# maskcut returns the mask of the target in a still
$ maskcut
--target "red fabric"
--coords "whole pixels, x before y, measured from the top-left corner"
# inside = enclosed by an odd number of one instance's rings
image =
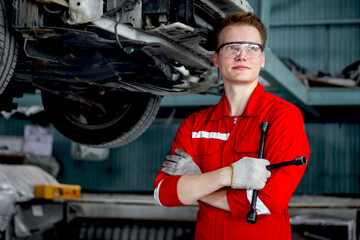
[[[260,127],[261,121],[269,121],[269,126],[264,151],[264,158],[269,160],[271,164],[292,160],[297,157],[304,155],[309,158],[309,145],[304,129],[303,117],[300,110],[290,103],[264,91],[262,86],[258,84],[251,97],[242,115],[238,117],[236,124],[234,124],[234,117],[229,116],[226,97],[224,95],[218,104],[200,112],[193,114],[182,123],[177,132],[170,154],[175,154],[174,150],[178,148],[190,154],[204,173],[228,166],[232,163],[246,156],[257,158],[261,133]],[[291,197],[302,177],[306,166],[291,166],[273,170],[264,189],[260,190],[258,195],[261,201],[271,213],[270,215],[258,215],[256,224],[246,224],[246,216],[250,208],[250,203],[245,190],[227,189],[227,198],[231,212],[224,211],[199,201],[195,239],[269,239],[291,239],[291,232],[287,207]],[[163,206],[178,206],[182,205],[176,193],[178,176],[170,176],[160,171],[155,181],[155,189],[162,180],[159,192],[160,201]],[[222,133],[222,136],[214,134],[215,138],[207,138],[208,134],[198,139],[191,136],[201,131],[212,133]],[[227,139],[217,139],[225,136],[229,134]]]

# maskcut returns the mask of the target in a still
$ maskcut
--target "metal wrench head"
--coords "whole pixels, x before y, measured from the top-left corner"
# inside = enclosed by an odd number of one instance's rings
[[[307,158],[304,156],[300,156],[302,157],[298,157],[294,159],[294,164],[298,166],[306,165],[307,163]]]

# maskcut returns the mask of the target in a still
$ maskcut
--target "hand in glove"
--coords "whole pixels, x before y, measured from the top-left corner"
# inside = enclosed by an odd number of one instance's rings
[[[233,169],[231,187],[235,189],[254,189],[259,190],[263,188],[271,174],[265,167],[270,164],[268,160],[263,159],[255,158],[244,157],[231,165]]]
[[[185,152],[179,149],[175,150],[176,155],[169,155],[165,158],[168,160],[163,163],[164,168],[162,168],[162,171],[170,175],[175,175],[196,174],[201,174],[202,172],[198,166],[193,160],[191,156]]]

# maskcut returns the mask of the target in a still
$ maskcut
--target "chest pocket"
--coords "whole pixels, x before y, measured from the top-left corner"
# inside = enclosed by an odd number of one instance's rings
[[[258,156],[259,149],[260,143],[260,137],[261,136],[256,133],[254,133],[250,135],[246,135],[236,136],[235,144],[234,148],[237,155],[239,159],[243,158],[244,157],[250,157],[257,158]]]
[[[193,148],[195,160],[199,167],[201,168],[202,172],[207,172],[215,170],[219,168],[221,163],[221,160],[220,162],[223,147],[226,142],[221,140],[215,139],[193,139]]]

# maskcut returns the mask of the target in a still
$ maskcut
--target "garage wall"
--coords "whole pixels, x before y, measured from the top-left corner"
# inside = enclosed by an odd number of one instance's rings
[[[62,159],[62,163],[64,167],[64,171],[60,179],[67,183],[74,183],[79,184],[85,189],[97,191],[125,192],[152,191],[156,174],[159,170],[166,155],[170,150],[173,138],[179,125],[175,124],[168,125],[159,123],[154,123],[140,138],[129,144],[115,149],[111,149],[109,158],[103,161],[98,161],[76,160],[72,159],[70,152],[71,147],[71,143],[59,135],[58,138],[62,139],[61,143],[54,147],[54,153],[58,159]]]
[[[360,194],[360,124],[358,120],[357,122],[335,123],[306,123],[305,126],[310,146],[310,163],[306,171],[301,183],[296,191],[297,193],[312,194]]]
[[[311,71],[327,71],[332,74],[339,73],[347,66],[360,59],[360,1],[356,0],[348,0],[344,1],[334,0],[303,0],[299,1],[285,0],[271,0],[269,37],[268,45],[277,56],[291,58],[302,66]],[[255,13],[259,12],[259,3],[262,1],[254,0],[247,0],[254,8]]]
[[[155,177],[165,157],[169,151],[175,134],[180,123],[176,122],[169,124],[157,121],[137,140],[123,147],[111,149],[109,158],[103,161],[76,160],[71,157],[71,142],[55,130],[53,154],[62,166],[62,170],[58,178],[61,183],[80,184],[84,190],[111,192],[137,192],[148,193],[152,191]],[[311,148],[310,163],[300,184],[296,191],[297,194],[324,194],[349,195],[360,194],[360,121],[333,123],[306,123],[306,130]],[[25,123],[31,125],[30,121],[16,119],[6,120],[0,117],[0,135],[13,135],[22,136]]]

